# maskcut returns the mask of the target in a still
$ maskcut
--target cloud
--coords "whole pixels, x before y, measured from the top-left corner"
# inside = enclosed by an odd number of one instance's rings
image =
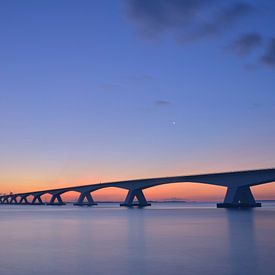
[[[129,14],[129,18],[137,24],[141,33],[147,36],[152,37],[158,36],[167,31],[173,31],[182,41],[196,40],[211,36],[216,36],[228,30],[233,26],[241,19],[253,11],[254,11],[254,7],[244,2],[233,2],[224,6],[224,1],[210,0],[128,0]]]
[[[270,66],[275,67],[275,38],[271,38],[271,39],[265,53],[264,54],[261,59],[261,62],[266,65]]]
[[[237,55],[243,56],[249,54],[259,47],[263,44],[263,39],[261,34],[254,32],[250,33],[247,33],[242,35],[235,40],[229,48],[233,50]]]
[[[158,100],[156,101],[155,102],[155,106],[159,107],[163,107],[167,106],[171,104],[171,102],[164,100]]]
[[[169,32],[175,35],[177,41],[185,43],[194,43],[199,40],[219,37],[225,33],[234,29],[241,20],[259,12],[262,10],[260,4],[256,5],[254,1],[236,0],[229,1],[209,0],[126,0],[128,5],[128,13],[130,21],[135,23],[140,31],[143,35],[152,39],[157,38]],[[267,40],[264,33],[257,31],[251,30],[236,38],[227,48],[234,52],[239,57],[244,57],[252,53],[257,49],[265,51],[264,55],[259,59],[261,64],[267,65],[275,69],[275,37],[270,40],[268,45],[265,49],[265,41]]]
[[[206,7],[215,1],[213,0],[151,0],[128,0],[129,8],[129,14],[130,18],[137,22],[144,32],[153,33],[158,33],[164,31],[168,29],[174,29],[181,28],[190,23],[193,19],[198,14],[202,7]]]
[[[230,5],[226,7],[221,8],[217,13],[213,13],[213,19],[203,23],[200,27],[199,25],[195,30],[194,35],[195,38],[200,38],[221,34],[229,30],[240,20],[248,15],[252,12],[254,11],[254,7],[246,3],[238,2]]]

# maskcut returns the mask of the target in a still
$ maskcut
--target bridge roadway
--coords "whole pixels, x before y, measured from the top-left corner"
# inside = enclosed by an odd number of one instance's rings
[[[141,179],[104,183],[70,187],[14,194],[4,195],[0,196],[0,204],[17,204],[21,205],[25,204],[34,205],[64,205],[61,195],[67,192],[74,191],[79,193],[79,197],[75,205],[83,206],[85,205],[89,206],[96,205],[92,196],[92,192],[103,188],[114,187],[129,190],[124,202],[120,205],[130,207],[135,206],[142,207],[151,205],[147,201],[142,190],[152,187],[165,184],[191,182],[195,183],[210,184],[227,188],[225,198],[223,203],[218,203],[217,207],[235,208],[238,207],[260,207],[261,203],[256,202],[251,191],[250,187],[275,181],[275,168],[271,169],[266,169],[242,171],[204,174],[168,177]],[[51,198],[49,202],[43,202],[42,196],[46,194],[50,194]]]

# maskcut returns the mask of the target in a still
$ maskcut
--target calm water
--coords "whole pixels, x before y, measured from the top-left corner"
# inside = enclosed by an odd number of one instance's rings
[[[236,210],[216,209],[214,204],[156,204],[145,209],[128,209],[119,207],[115,204],[104,204],[91,208],[83,208],[66,205],[62,207],[38,206],[0,206],[0,238],[1,242],[0,259],[0,274],[120,274],[253,274],[275,274],[275,204],[265,204],[261,209],[247,210]]]

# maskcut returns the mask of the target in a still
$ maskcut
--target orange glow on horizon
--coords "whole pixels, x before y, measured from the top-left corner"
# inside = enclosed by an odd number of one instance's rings
[[[210,184],[188,183],[176,183],[172,184],[161,185],[143,190],[147,200],[173,200],[202,201],[222,201],[226,192],[226,188],[212,185]],[[69,181],[62,179],[58,179],[60,180],[45,182],[42,184],[37,185],[38,181],[34,180],[23,181],[18,184],[6,182],[6,184],[2,184],[1,189],[2,192],[7,194],[11,192],[16,193],[41,190],[83,185],[95,183],[99,183],[99,181],[90,179],[89,181],[82,180],[76,181]],[[95,191],[92,195],[96,201],[123,201],[128,191],[112,187]],[[257,200],[266,199],[275,199],[275,183],[269,183],[263,185],[252,187],[253,194]],[[63,199],[69,201],[75,201],[79,196],[77,192],[69,192],[62,195]],[[107,181],[115,181],[118,179],[110,180]]]
[[[225,171],[237,171],[233,167],[229,167],[222,163],[218,165],[214,165],[214,163],[209,164],[208,169],[201,170],[202,165],[196,165],[191,162],[185,170],[181,169],[180,165],[175,165],[173,171],[165,171],[160,172],[159,169],[151,169],[144,167],[139,170],[134,170],[114,171],[109,169],[108,171],[97,171],[97,176],[91,175],[90,171],[76,173],[76,171],[68,171],[66,177],[58,177],[57,172],[49,171],[48,174],[43,171],[38,171],[35,173],[31,170],[23,170],[15,172],[7,171],[0,171],[0,180],[1,186],[0,193],[21,193],[26,192],[60,188],[74,186],[78,186],[99,183],[136,179],[157,177],[183,175],[210,173]],[[174,183],[154,187],[144,190],[144,194],[148,200],[163,200],[178,199],[190,201],[223,201],[226,192],[226,188],[209,184],[189,183]],[[107,188],[93,192],[93,196],[95,200],[104,201],[123,201],[127,193],[126,190],[115,188]],[[275,183],[269,183],[251,188],[257,200],[268,199],[275,199]],[[74,192],[61,195],[68,200],[74,200],[78,197],[78,193]],[[242,166],[240,170],[246,170]],[[210,166],[215,168],[210,170]],[[105,176],[99,177],[100,174]]]

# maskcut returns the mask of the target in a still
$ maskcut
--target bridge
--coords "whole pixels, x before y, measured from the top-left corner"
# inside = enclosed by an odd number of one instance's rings
[[[86,205],[91,206],[96,204],[92,196],[92,192],[103,188],[114,187],[129,190],[124,202],[120,204],[121,206],[132,207],[134,206],[143,207],[151,205],[147,201],[142,190],[155,186],[167,184],[192,182],[195,183],[210,184],[227,188],[226,194],[223,203],[218,203],[216,207],[223,208],[254,207],[260,207],[261,203],[256,202],[252,193],[250,187],[275,181],[275,168],[267,169],[230,172],[181,176],[141,179],[104,183],[53,189],[6,195],[0,195],[0,204],[34,205],[63,205],[65,204],[61,197],[64,193],[72,191],[79,193],[79,197],[75,205],[82,206]],[[49,202],[42,201],[42,196],[48,193],[51,197]]]

